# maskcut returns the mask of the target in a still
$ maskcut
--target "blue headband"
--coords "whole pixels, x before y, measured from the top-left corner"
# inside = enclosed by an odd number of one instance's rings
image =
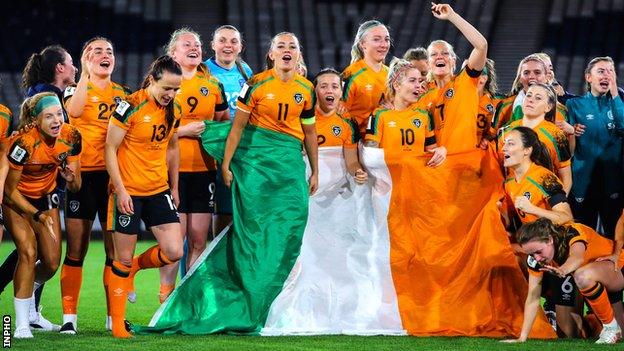
[[[61,106],[60,100],[59,100],[57,96],[49,95],[47,95],[38,100],[31,114],[32,118],[38,115],[45,109],[52,106],[57,106],[55,105]]]

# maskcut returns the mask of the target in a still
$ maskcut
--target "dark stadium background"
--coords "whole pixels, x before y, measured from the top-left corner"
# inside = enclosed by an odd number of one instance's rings
[[[411,46],[425,46],[433,39],[444,39],[452,43],[461,59],[466,56],[468,44],[449,23],[436,20],[430,14],[430,2],[418,0],[345,1],[249,0],[208,1],[188,0],[17,0],[4,3],[0,14],[2,50],[0,54],[0,102],[9,106],[15,114],[23,96],[20,86],[21,72],[29,55],[50,44],[60,44],[68,49],[75,62],[79,66],[81,47],[84,41],[96,35],[108,36],[115,45],[117,60],[114,80],[136,89],[151,60],[161,53],[171,31],[182,26],[190,26],[202,35],[205,58],[211,55],[209,43],[212,31],[219,25],[232,24],[241,29],[246,46],[243,56],[255,72],[262,69],[269,40],[273,34],[285,30],[294,32],[302,42],[304,55],[311,76],[322,67],[331,66],[342,70],[349,62],[350,49],[357,26],[366,19],[376,18],[389,25],[394,43],[388,58],[401,55]],[[569,91],[580,94],[583,90],[583,70],[590,57],[605,55],[613,56],[620,75],[624,74],[624,64],[619,63],[624,56],[624,0],[459,0],[450,2],[455,10],[477,27],[489,41],[489,56],[497,62],[500,92],[507,92],[515,75],[518,61],[529,53],[543,51],[552,55],[558,81]]]

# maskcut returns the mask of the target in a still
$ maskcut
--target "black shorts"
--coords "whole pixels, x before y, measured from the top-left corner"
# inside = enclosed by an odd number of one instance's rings
[[[619,291],[612,292],[608,292],[608,297],[611,304],[617,303],[618,302],[622,302],[624,298],[624,292],[623,290],[619,290]],[[624,275],[624,270],[623,273]]]
[[[216,185],[215,189],[216,209],[216,213],[224,215],[232,215],[233,211],[232,200],[232,196],[231,189],[226,186],[223,180],[223,177],[220,168],[217,170]]]
[[[140,231],[140,219],[145,223],[145,227],[149,229],[153,226],[170,223],[179,223],[179,217],[172,198],[170,190],[168,189],[160,193],[148,196],[131,196],[134,209],[134,215],[128,215],[122,214],[117,210],[116,198],[116,194],[109,195],[108,205],[107,230],[126,234],[137,235]]]
[[[215,213],[215,197],[214,199],[216,171],[209,171],[205,172],[179,172],[179,182],[178,187],[179,191],[180,203],[177,210],[181,213]]]
[[[89,220],[94,221],[97,214],[101,223],[106,223],[108,199],[108,191],[109,177],[107,171],[90,171],[81,173],[82,182],[80,190],[75,193],[68,191],[66,192],[65,215],[67,218],[71,218]]]
[[[569,275],[563,278],[550,274],[544,273],[543,278],[543,287],[546,291],[546,295],[552,297],[552,301],[557,305],[572,307],[576,306],[576,302],[579,292],[572,275]]]
[[[38,211],[46,211],[55,208],[59,208],[60,198],[59,194],[55,191],[54,191],[40,198],[32,198],[24,196]]]

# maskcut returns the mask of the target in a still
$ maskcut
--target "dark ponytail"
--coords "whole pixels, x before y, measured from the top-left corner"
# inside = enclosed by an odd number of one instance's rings
[[[45,48],[39,53],[32,54],[28,60],[22,74],[22,88],[27,89],[41,83],[45,83],[49,84],[53,83],[55,79],[56,65],[65,61],[67,51],[59,45],[53,45]]]
[[[522,126],[520,126],[513,129],[519,133],[521,138],[522,143],[524,148],[528,148],[531,147],[532,149],[530,156],[530,160],[535,163],[554,172],[554,169],[550,155],[550,154],[547,148],[539,139],[537,133],[530,128]]]
[[[155,82],[161,80],[165,71],[175,75],[182,75],[182,71],[180,65],[174,61],[172,57],[168,55],[162,55],[155,60],[150,67],[150,68],[142,83],[141,88],[144,89],[148,87],[152,81]],[[168,130],[169,131],[173,125],[174,119],[174,110],[175,100],[172,100],[166,107],[166,118]]]

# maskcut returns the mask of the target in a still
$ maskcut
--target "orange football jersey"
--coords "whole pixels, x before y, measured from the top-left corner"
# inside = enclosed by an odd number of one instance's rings
[[[81,116],[69,116],[69,123],[77,128],[83,137],[83,143],[81,157],[81,170],[87,171],[106,170],[104,157],[106,137],[109,119],[115,109],[118,102],[124,99],[130,92],[120,85],[116,83],[112,82],[104,89],[100,89],[89,82],[87,86],[87,99],[82,112]],[[65,106],[71,101],[75,91],[75,86],[70,86],[65,89],[63,101]]]
[[[557,170],[567,167],[571,165],[571,156],[569,144],[566,136],[555,124],[545,120],[532,129],[536,132],[540,141],[547,147],[554,169]],[[522,120],[518,120],[510,123],[507,132],[518,126],[522,126]],[[504,141],[504,136],[499,139],[499,150],[502,150],[502,144]]]
[[[566,201],[566,196],[561,182],[557,176],[547,169],[536,164],[532,163],[523,178],[518,183],[513,176],[506,179],[504,183],[504,187],[508,202],[513,205],[517,196],[524,196],[528,198],[532,204],[538,207],[549,210],[556,205]],[[538,218],[537,216],[523,212],[514,208],[522,223],[532,222]]]
[[[371,114],[380,104],[383,100],[386,89],[386,82],[388,75],[388,67],[384,65],[380,71],[376,72],[366,64],[363,59],[355,62],[347,67],[342,73],[344,81],[343,99],[346,108],[349,112],[351,117],[357,122],[359,131],[363,135],[366,129],[368,119]]]
[[[496,98],[492,97],[489,93],[486,93],[479,98],[479,109],[477,117],[477,140],[481,141],[480,140],[484,137],[494,136],[496,135],[490,135],[491,129],[491,122],[494,116],[496,103],[497,103]]]
[[[13,116],[9,108],[1,104],[0,105],[0,140],[7,138],[10,134]]]
[[[589,227],[579,223],[572,223],[567,225],[569,232],[567,237],[568,243],[567,247],[568,251],[571,246],[576,243],[582,243],[585,247],[585,251],[582,265],[585,265],[599,258],[612,255],[615,242],[601,235]],[[527,262],[529,269],[529,273],[539,276],[544,274],[538,269],[542,267],[533,257],[529,256]],[[624,265],[624,251],[621,253],[617,262],[617,267],[621,269]],[[551,265],[557,267],[565,262],[556,262],[554,259]],[[568,252],[564,257],[570,256]]]
[[[215,112],[225,111],[229,108],[222,84],[218,80],[203,69],[198,68],[196,75],[190,79],[184,79],[176,98],[180,102],[182,109],[182,118],[179,126],[183,126],[191,122],[213,120]],[[216,170],[215,161],[202,150],[200,138],[190,137],[179,137],[180,157],[180,172],[198,172],[210,170]]]
[[[52,147],[46,143],[38,128],[32,128],[25,132],[17,134],[9,138],[7,156],[9,161],[9,165],[12,169],[21,170],[22,174],[18,185],[18,189],[22,195],[32,198],[40,198],[52,192],[56,187],[56,180],[59,166],[64,167],[68,162],[78,159],[81,152],[81,136],[78,129],[68,124],[63,124],[59,135]]]
[[[125,136],[117,151],[117,155],[122,181],[128,193],[134,196],[147,196],[156,194],[168,189],[168,173],[166,153],[170,139],[177,130],[181,116],[181,108],[177,101],[173,100],[174,108],[174,118],[173,125],[169,127],[166,120],[166,109],[155,101],[148,93],[146,89],[142,89],[127,97],[127,101],[121,101],[117,106],[109,122],[127,131]]]
[[[476,149],[480,139],[477,141],[477,126],[476,122],[479,109],[479,99],[477,87],[477,82],[480,75],[480,71],[474,71],[470,70],[466,67],[459,72],[455,77],[443,87],[440,88],[436,100],[432,103],[433,113],[433,118],[435,125],[435,131],[438,144],[447,148],[449,154],[454,153],[472,150]]]
[[[293,136],[301,141],[305,140],[301,124],[301,119],[314,118],[314,96],[312,83],[302,76],[297,74],[287,82],[282,81],[277,75],[274,69],[270,69],[253,76],[243,87],[237,100],[237,108],[250,114],[249,123],[256,126]]]
[[[330,116],[325,116],[317,107],[315,117],[316,121],[315,126],[316,126],[318,145],[319,147],[342,146],[346,148],[353,148],[357,147],[357,140],[358,132],[355,123],[351,120],[346,119],[334,112]]]
[[[434,126],[427,111],[422,110],[416,107],[410,107],[401,111],[380,108],[374,111],[369,123],[369,128],[365,137],[366,141],[378,142],[380,148],[384,148],[386,155],[393,154],[420,156],[425,155],[425,146],[436,144],[436,140],[434,132]]]

